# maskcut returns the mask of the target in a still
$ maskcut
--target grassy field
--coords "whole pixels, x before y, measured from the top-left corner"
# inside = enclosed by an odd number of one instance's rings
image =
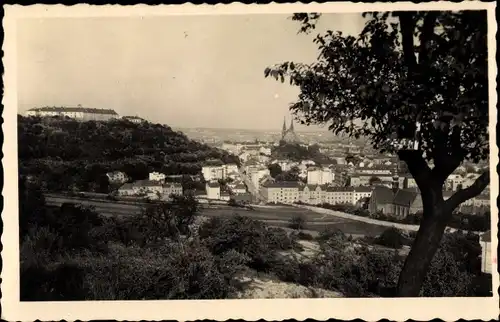
[[[208,217],[224,217],[233,216],[237,214],[250,217],[254,219],[261,220],[273,226],[287,227],[291,218],[300,215],[304,217],[306,222],[305,229],[313,231],[322,231],[327,228],[336,228],[342,230],[345,234],[374,236],[378,235],[386,229],[386,227],[370,224],[348,219],[339,218],[334,216],[319,214],[309,210],[297,208],[290,206],[277,206],[270,208],[255,207],[253,210],[249,210],[224,206],[202,206],[201,214]],[[48,196],[46,199],[48,206],[59,206],[65,202],[71,202],[94,207],[97,212],[105,216],[127,216],[139,214],[146,204],[142,206],[138,204],[124,203],[107,200],[92,200],[72,197],[58,196]]]

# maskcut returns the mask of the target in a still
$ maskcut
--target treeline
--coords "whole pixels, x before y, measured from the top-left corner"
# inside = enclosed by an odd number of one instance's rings
[[[149,172],[157,171],[167,174],[198,174],[204,162],[213,159],[219,160],[223,163],[240,163],[237,157],[226,152],[189,139],[182,133],[173,130],[167,126],[148,122],[136,124],[123,120],[117,120],[106,122],[94,121],[80,122],[67,118],[43,118],[18,116],[18,146],[20,175],[27,175],[41,184],[42,188],[50,191],[73,190],[101,192],[108,192],[109,187],[106,173],[112,171],[124,171],[132,181],[147,178]]]

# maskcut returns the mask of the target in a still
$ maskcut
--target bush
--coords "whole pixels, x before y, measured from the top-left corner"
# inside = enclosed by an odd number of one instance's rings
[[[278,251],[290,249],[294,247],[296,243],[283,229],[275,228],[267,228],[265,224],[259,221],[237,215],[233,217],[227,218],[212,218],[200,226],[199,233],[199,237],[204,245],[215,255],[221,255],[230,250],[234,250],[249,257],[251,260],[249,264],[252,268],[262,271],[268,271],[278,255]]]
[[[305,217],[302,215],[298,215],[291,218],[289,224],[289,228],[293,229],[298,230],[304,229],[306,221]]]
[[[392,248],[396,249],[400,249],[406,242],[406,238],[404,237],[399,229],[392,227],[391,227],[387,229],[377,238],[376,237],[375,243],[383,246]]]
[[[118,246],[112,248],[109,256],[103,256],[95,257],[87,253],[74,258],[87,271],[85,283],[92,299],[101,300],[134,300],[143,299],[147,300],[160,299],[222,299],[232,297],[239,289],[239,284],[236,278],[244,269],[248,258],[235,251],[230,251],[220,256],[215,256],[207,249],[200,244],[183,242],[181,243],[171,243],[155,248],[124,247]]]
[[[45,266],[36,265],[32,263],[21,263],[20,280],[20,301],[75,301],[87,299],[88,290],[84,287],[84,281],[85,275],[83,270],[75,264],[64,263],[55,265]]]
[[[431,297],[443,297],[466,296],[472,291],[469,289],[472,279],[472,275],[465,271],[460,271],[460,263],[457,262],[453,254],[445,248],[441,247],[436,253],[433,259],[429,270],[427,273],[424,284],[420,292],[420,296]]]
[[[187,236],[191,236],[191,227],[198,216],[199,206],[198,202],[191,196],[175,196],[170,202],[162,202],[148,206],[145,210],[138,215],[122,219],[111,218],[104,221],[104,227],[98,233],[102,234],[107,240],[118,241],[127,246],[134,245],[145,246],[163,242],[166,239],[178,240],[181,235]]]

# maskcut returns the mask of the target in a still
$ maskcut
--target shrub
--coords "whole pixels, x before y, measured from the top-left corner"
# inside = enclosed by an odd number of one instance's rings
[[[58,235],[65,250],[70,251],[83,249],[102,250],[103,246],[101,240],[93,238],[92,233],[93,229],[103,224],[103,220],[92,208],[83,206],[78,204],[65,203],[55,213],[52,220],[48,226],[55,231],[57,231]]]
[[[160,299],[222,299],[231,297],[240,289],[236,278],[244,269],[248,258],[235,251],[230,251],[220,256],[214,256],[208,249],[197,243],[168,243],[160,247],[144,249],[136,246],[126,247],[117,246],[112,248],[109,256],[101,256],[97,257],[85,253],[73,259],[84,267],[87,273],[85,283],[93,300],[132,300],[143,299],[147,300]]]
[[[302,215],[298,215],[291,218],[289,224],[289,228],[293,229],[298,230],[304,229],[306,221],[305,217]]]
[[[453,254],[445,248],[441,247],[436,253],[433,259],[429,270],[427,273],[424,284],[420,292],[420,296],[431,297],[441,297],[466,296],[472,291],[469,289],[472,279],[472,275],[465,271],[460,271],[460,263],[457,262]]]
[[[376,237],[375,243],[384,246],[396,249],[400,249],[405,244],[406,240],[406,238],[404,237],[399,229],[392,227],[391,227],[387,229],[377,238]]]
[[[153,245],[166,239],[178,240],[181,235],[191,235],[191,231],[190,227],[194,224],[197,217],[198,217],[199,205],[195,199],[190,196],[174,196],[172,200],[168,202],[162,202],[151,205],[142,211],[139,215],[123,219],[110,219],[106,220],[101,233],[111,240],[120,242],[127,246],[135,244],[142,246]]]
[[[85,300],[88,292],[84,285],[84,274],[83,270],[74,264],[63,263],[54,265],[44,266],[37,265],[32,262],[21,262],[20,279],[20,301],[68,301]]]
[[[262,222],[238,215],[228,218],[212,218],[200,226],[199,233],[199,237],[204,245],[215,255],[220,255],[230,250],[234,250],[249,257],[251,260],[249,264],[254,269],[265,271],[269,270],[277,256],[277,251],[285,250],[293,248],[296,244],[283,229],[275,228],[269,228]]]

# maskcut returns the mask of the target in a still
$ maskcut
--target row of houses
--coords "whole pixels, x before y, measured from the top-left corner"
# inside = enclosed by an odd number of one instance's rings
[[[335,204],[355,204],[364,198],[369,198],[371,195],[371,189],[368,187],[337,187],[325,185],[318,185],[302,184],[298,182],[268,182],[263,184],[260,191],[264,197],[266,202],[271,203],[282,203],[289,204],[298,202],[302,202],[310,204],[320,204],[324,203]]]
[[[160,183],[164,183],[168,181],[175,182],[181,182],[182,178],[187,175],[167,175],[163,173],[157,172],[151,172],[148,176],[148,181],[155,181]],[[112,184],[121,184],[125,183],[131,179],[122,171],[113,171],[106,174],[108,181]],[[195,175],[188,175],[192,181],[196,181],[200,180],[199,176]]]
[[[145,197],[149,199],[160,199],[164,200],[169,198],[172,195],[183,195],[183,188],[181,184],[176,182],[163,182],[152,180],[139,180],[132,183],[126,183],[121,186],[118,190],[118,195],[124,197],[128,197],[132,196],[141,197],[139,196]]]

